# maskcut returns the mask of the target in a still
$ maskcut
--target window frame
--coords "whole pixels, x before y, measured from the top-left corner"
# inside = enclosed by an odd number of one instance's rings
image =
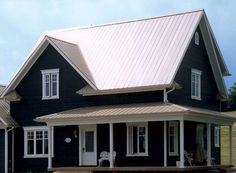
[[[179,122],[177,121],[170,121],[168,124],[168,146],[169,156],[179,156],[179,142],[178,138],[179,134]],[[170,143],[170,136],[171,138],[170,129],[172,126],[174,129],[174,135],[173,133],[174,141],[174,149],[173,153],[172,151],[170,151],[171,144]]]
[[[47,131],[49,133],[49,127],[45,126],[32,126],[28,127],[23,127],[24,133],[24,158],[44,158],[48,157],[48,154],[40,154],[36,154],[36,140],[37,142],[36,136],[36,132],[39,131]],[[27,153],[28,149],[28,132],[33,132],[34,136],[33,135],[34,140],[33,138],[33,142],[34,148],[33,146],[34,154],[29,154]],[[54,157],[54,129],[52,126],[52,157]],[[47,137],[48,143],[48,148],[49,146],[49,134],[48,135],[48,139]],[[44,140],[44,134],[42,140],[43,142]],[[42,152],[44,153],[44,151]],[[49,148],[48,149],[49,151]]]
[[[59,99],[59,69],[47,69],[45,70],[41,70],[42,78],[42,100],[55,99]],[[53,75],[56,75],[57,79],[56,78],[56,95],[52,95],[53,91],[53,84],[55,81],[53,81]],[[46,89],[47,89],[45,85],[46,81],[45,81],[47,76],[49,76],[49,95],[46,95]]]
[[[202,71],[196,69],[192,69],[191,72],[191,98],[197,100],[201,100],[201,79]],[[193,75],[195,75],[195,79],[193,82]],[[194,89],[195,93],[193,93],[193,85],[194,85]],[[196,76],[198,76],[198,80],[197,81]],[[193,83],[194,81],[194,84]]]
[[[204,136],[204,128],[205,128],[204,124],[197,124],[196,129],[196,144],[199,144],[200,144],[203,149],[205,145]],[[203,132],[201,134],[201,136],[198,136],[199,133],[197,132],[199,131]],[[198,141],[202,141],[199,143],[198,142]]]
[[[220,147],[220,127],[219,126],[215,126],[214,129],[214,143],[215,147]]]
[[[127,123],[126,126],[126,134],[127,132],[126,137],[127,139],[126,144],[127,142],[126,151],[126,156],[130,157],[135,156],[146,156],[150,155],[148,153],[148,123],[146,122],[142,123]],[[133,148],[129,148],[133,145],[129,144],[131,143],[131,137],[129,132],[130,128],[131,127],[137,127],[137,140],[136,138],[137,144],[137,153],[132,153]],[[140,128],[143,127],[145,128],[145,152],[139,152],[139,128]]]
[[[200,45],[200,40],[199,33],[196,31],[194,35],[194,41],[195,45]]]

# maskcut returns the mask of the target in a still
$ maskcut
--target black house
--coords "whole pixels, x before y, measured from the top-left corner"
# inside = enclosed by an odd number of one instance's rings
[[[220,165],[220,126],[227,125],[232,131],[232,126],[236,119],[220,113],[221,101],[228,97],[223,78],[229,74],[204,10],[131,21],[47,32],[40,39],[17,74],[3,92],[1,97],[10,103],[10,116],[18,123],[16,129],[10,126],[4,127],[5,131],[0,132],[0,151],[4,150],[4,143],[1,139],[5,139],[5,156],[0,154],[0,161],[5,159],[5,164],[0,164],[0,169],[8,172],[45,171],[53,168],[64,167],[109,166],[111,170],[115,167],[148,166],[164,167],[173,166],[181,168],[194,165],[205,165],[210,166],[214,164]],[[232,162],[232,143],[230,157]],[[232,132],[229,140],[232,142]]]

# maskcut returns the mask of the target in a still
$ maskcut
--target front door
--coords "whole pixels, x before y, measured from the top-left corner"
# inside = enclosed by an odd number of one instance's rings
[[[80,163],[81,165],[90,166],[97,165],[97,141],[96,143],[97,138],[96,129],[96,125],[83,125],[85,126],[80,126],[81,141],[80,142],[80,151],[81,155],[80,157],[81,161]]]

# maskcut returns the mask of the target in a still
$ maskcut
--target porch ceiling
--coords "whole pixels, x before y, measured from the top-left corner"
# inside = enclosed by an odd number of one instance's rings
[[[186,120],[202,122],[208,122],[223,125],[231,125],[236,122],[236,118],[230,116],[222,113],[205,109],[196,108],[178,105],[170,103],[143,103],[139,104],[134,104],[114,105],[98,106],[79,108],[38,117],[34,121],[41,122],[45,122],[49,125],[69,125],[92,124],[113,123],[132,122],[158,121],[181,120]]]

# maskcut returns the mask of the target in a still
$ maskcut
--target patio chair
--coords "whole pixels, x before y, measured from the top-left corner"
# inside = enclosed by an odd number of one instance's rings
[[[192,166],[192,161],[194,160],[193,157],[193,153],[188,153],[185,149],[184,153],[184,157],[186,162],[188,162],[189,165]]]
[[[106,151],[102,151],[100,154],[100,159],[98,160],[99,164],[99,166],[100,168],[105,160],[106,162],[106,160],[110,162],[110,153]],[[114,150],[113,152],[113,162],[115,166],[115,164],[116,153]]]

